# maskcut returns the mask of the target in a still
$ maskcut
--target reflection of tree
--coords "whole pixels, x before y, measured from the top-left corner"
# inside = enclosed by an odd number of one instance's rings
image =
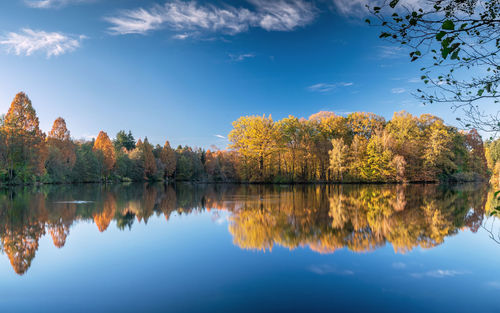
[[[22,275],[28,270],[38,248],[39,240],[44,233],[44,229],[42,225],[38,224],[33,224],[17,230],[6,230],[1,239],[3,249],[9,258],[10,262],[16,273]]]
[[[471,196],[468,191],[443,191],[435,186],[413,185],[409,187],[399,186],[336,186],[326,187],[320,192],[310,188],[305,188],[300,192],[288,191],[279,193],[280,202],[270,201],[276,196],[271,193],[259,201],[247,201],[244,209],[234,212],[229,229],[233,236],[235,244],[246,249],[268,250],[277,244],[290,248],[305,246],[322,253],[332,252],[342,247],[359,252],[372,250],[389,242],[396,252],[407,252],[417,246],[428,248],[441,244],[445,237],[456,233],[459,228],[467,226],[474,230],[481,219],[484,206],[484,196]],[[303,203],[315,203],[315,206],[304,206]],[[476,189],[475,194],[484,195]]]
[[[357,252],[371,251],[390,242],[396,252],[405,252],[417,247],[431,248],[442,243],[445,237],[457,233],[460,228],[467,227],[474,231],[483,223],[484,206],[490,207],[493,200],[486,198],[484,187],[472,186],[442,189],[432,185],[391,186],[385,185],[318,185],[314,186],[220,185],[202,185],[180,184],[176,186],[132,184],[119,186],[93,185],[22,188],[0,191],[0,237],[3,251],[7,254],[16,273],[22,274],[27,271],[36,253],[39,241],[46,231],[50,234],[56,247],[63,247],[75,221],[93,221],[101,232],[106,231],[113,219],[119,229],[131,229],[135,220],[146,223],[153,215],[164,215],[167,221],[172,214],[191,214],[211,209],[229,211],[229,230],[236,245],[242,248],[269,251],[276,245],[292,249],[307,247],[319,253],[331,253],[344,247]],[[74,200],[93,200],[89,203],[77,204]]]
[[[69,234],[69,230],[70,230],[69,226],[62,224],[58,224],[56,225],[51,225],[49,228],[49,232],[53,240],[54,245],[58,248],[62,248],[65,245],[66,239]]]
[[[494,192],[490,192],[487,198],[485,208],[487,215],[497,215],[495,216],[491,216],[483,221],[480,227],[482,227],[489,234],[490,238],[498,244],[500,244],[500,226],[498,220],[499,219],[498,214],[491,214],[496,212],[500,206],[500,198],[494,196]]]
[[[13,191],[9,191],[4,194],[0,195],[0,221],[0,237],[4,252],[6,253],[16,273],[22,275],[28,270],[38,248],[39,240],[45,233],[44,223],[39,220],[47,219],[47,213],[45,207],[44,198],[42,194],[36,194],[25,197],[29,192],[22,190],[18,193]]]
[[[62,248],[65,244],[70,231],[70,228],[75,218],[76,209],[76,205],[73,203],[63,203],[52,207],[52,210],[49,210],[49,213],[47,225],[48,230],[53,240],[54,245],[58,248]]]
[[[106,193],[105,198],[103,204],[103,208],[101,212],[94,213],[94,221],[98,228],[100,232],[104,232],[108,227],[115,214],[116,208],[116,201],[113,194],[109,193]]]

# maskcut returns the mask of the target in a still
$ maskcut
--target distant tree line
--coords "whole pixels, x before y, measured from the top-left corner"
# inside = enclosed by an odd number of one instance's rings
[[[427,114],[417,117],[405,112],[396,113],[390,122],[372,113],[359,112],[350,114],[346,117],[336,115],[332,112],[320,112],[307,119],[301,119],[291,116],[275,122],[270,116],[243,116],[233,123],[233,130],[229,133],[230,150],[207,150],[185,146],[173,149],[167,140],[163,146],[151,144],[147,138],[136,140],[131,132],[119,131],[113,140],[102,130],[94,141],[73,140],[63,118],[56,119],[50,132],[46,134],[40,130],[38,118],[30,100],[24,92],[16,95],[7,113],[0,121],[0,181],[5,184],[50,183],[70,183],[116,181],[174,181],[237,182],[413,182],[449,180],[460,181],[486,180],[492,173],[498,178],[500,163],[500,141],[487,142],[486,152],[481,138],[475,130],[464,132],[444,124],[443,119]]]

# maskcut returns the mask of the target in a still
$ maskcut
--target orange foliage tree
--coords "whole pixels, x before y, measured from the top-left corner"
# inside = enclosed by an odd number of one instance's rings
[[[156,163],[156,161],[153,152],[153,148],[146,137],[142,145],[141,146],[142,151],[143,149],[144,167],[144,174],[145,178],[150,179],[155,177],[157,168]]]
[[[175,172],[176,166],[176,157],[175,152],[171,147],[169,141],[166,141],[164,146],[160,152],[159,156],[160,160],[164,166],[164,178],[167,179],[173,176]]]
[[[16,178],[26,181],[30,179],[29,175],[33,174],[40,177],[45,171],[44,167],[47,154],[44,139],[45,136],[39,127],[39,121],[30,99],[24,92],[20,92],[15,97],[5,117],[2,129],[4,136],[5,162],[9,178],[12,182]]]
[[[75,145],[71,140],[70,133],[63,118],[59,117],[54,122],[52,129],[47,136],[48,156],[46,167],[51,176],[59,181],[66,179],[75,164],[76,160]]]
[[[107,176],[109,175],[114,166],[116,161],[116,157],[114,147],[112,142],[105,131],[100,131],[94,143],[93,150],[98,151],[102,153],[104,169],[104,175]]]

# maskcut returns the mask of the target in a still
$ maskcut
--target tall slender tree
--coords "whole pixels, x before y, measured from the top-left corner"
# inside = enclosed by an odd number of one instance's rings
[[[93,150],[102,153],[104,169],[104,175],[106,179],[109,176],[115,164],[116,160],[115,150],[113,144],[105,131],[100,131],[94,143]]]

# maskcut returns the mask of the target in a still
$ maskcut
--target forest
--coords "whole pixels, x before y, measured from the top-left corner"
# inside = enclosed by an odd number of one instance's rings
[[[264,183],[359,182],[380,183],[485,181],[490,179],[497,184],[500,170],[500,140],[484,142],[476,130],[463,131],[447,125],[438,117],[427,114],[417,117],[403,111],[395,113],[389,122],[374,113],[357,112],[344,116],[324,111],[312,115],[307,119],[291,116],[275,122],[271,116],[244,116],[235,121],[228,137],[230,144],[227,150],[207,150],[185,146],[171,147],[168,140],[163,146],[151,144],[147,138],[136,140],[131,132],[121,131],[112,139],[102,130],[94,140],[73,140],[64,119],[60,117],[55,120],[51,131],[46,134],[41,131],[36,111],[27,95],[21,91],[15,97],[8,111],[0,121],[0,183],[8,184],[114,182],[127,181],[175,181]]]

